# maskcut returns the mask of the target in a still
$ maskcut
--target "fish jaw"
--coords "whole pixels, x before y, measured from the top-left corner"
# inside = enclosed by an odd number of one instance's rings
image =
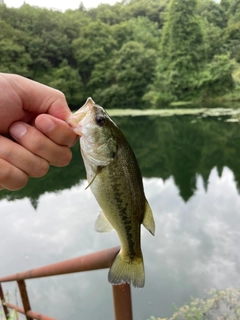
[[[82,123],[86,117],[86,116],[92,112],[93,107],[95,104],[95,103],[90,96],[83,106],[77,111],[73,114],[67,119],[67,123],[71,126],[74,132],[78,135],[82,136],[83,134],[83,123]]]

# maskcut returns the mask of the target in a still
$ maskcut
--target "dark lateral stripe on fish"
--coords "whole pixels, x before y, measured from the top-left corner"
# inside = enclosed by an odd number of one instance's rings
[[[86,170],[89,183],[94,195],[103,210],[98,217],[95,226],[96,230],[100,232],[108,232],[114,228],[118,233],[121,243],[121,249],[114,262],[109,272],[109,282],[113,284],[120,284],[124,282],[130,283],[135,287],[143,288],[145,280],[143,260],[140,243],[140,227],[142,223],[153,235],[155,231],[155,226],[151,209],[145,197],[140,169],[135,156],[129,144],[121,131],[102,108],[96,104],[91,98],[88,98],[84,106],[68,119],[68,123],[73,127],[74,132],[80,135],[80,140],[81,152]]]

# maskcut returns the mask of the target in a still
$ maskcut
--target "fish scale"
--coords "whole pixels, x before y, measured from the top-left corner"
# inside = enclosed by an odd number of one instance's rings
[[[134,287],[143,287],[145,282],[144,268],[143,259],[140,242],[141,223],[154,235],[155,231],[155,225],[151,209],[145,197],[141,173],[135,156],[129,144],[123,134],[102,107],[98,106],[91,98],[88,98],[85,104],[74,114],[67,121],[72,127],[75,132],[80,135],[80,147],[87,175],[89,186],[102,210],[95,224],[95,229],[100,232],[107,232],[115,228],[121,243],[121,249],[109,271],[108,279],[110,283],[117,285],[126,282],[133,284]]]

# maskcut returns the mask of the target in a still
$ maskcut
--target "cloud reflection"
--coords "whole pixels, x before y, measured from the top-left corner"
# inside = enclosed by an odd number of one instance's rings
[[[172,177],[165,181],[159,178],[144,179],[145,192],[154,213],[156,224],[156,236],[152,237],[146,229],[142,228],[142,244],[146,273],[146,287],[142,290],[132,290],[134,315],[138,320],[145,320],[152,314],[163,317],[172,315],[172,302],[181,305],[189,300],[190,296],[203,297],[208,289],[214,287],[220,289],[232,286],[240,286],[240,255],[238,245],[240,238],[240,199],[231,170],[225,167],[220,178],[215,168],[211,172],[206,192],[201,176],[196,177],[197,189],[193,197],[186,204],[182,199]],[[11,202],[0,200],[0,215],[1,219],[0,232],[1,236],[0,249],[0,272],[1,276],[67,259],[118,245],[119,241],[115,232],[104,234],[94,232],[94,223],[98,213],[99,207],[89,189],[85,190],[87,185],[85,180],[83,183],[57,193],[46,193],[41,196],[36,211],[32,206],[29,199],[16,200]],[[107,282],[107,270],[27,281],[32,305],[35,310],[61,319],[72,319],[81,317],[87,319],[104,318],[109,319],[113,317],[111,287]]]

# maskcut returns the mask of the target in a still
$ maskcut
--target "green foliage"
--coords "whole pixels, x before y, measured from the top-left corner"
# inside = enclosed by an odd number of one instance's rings
[[[51,70],[51,73],[49,73],[44,77],[37,79],[47,85],[57,89],[64,92],[66,98],[69,105],[72,106],[82,105],[85,101],[83,83],[79,74],[78,71],[69,66],[67,61],[64,60],[59,67]]]
[[[13,310],[9,316],[8,318],[7,316],[7,320],[18,320],[18,314],[17,312]],[[5,320],[6,318],[5,319],[4,315],[2,311],[0,311],[0,320]]]
[[[190,303],[186,304],[178,309],[177,307],[175,312],[171,318],[156,318],[152,316],[147,320],[226,320],[238,320],[240,315],[240,289],[229,288],[221,291],[214,289],[210,290],[208,294],[208,298],[204,299],[196,299],[192,298]]]
[[[231,5],[226,2],[222,1],[220,5],[214,1],[210,0],[199,0],[198,3],[197,13],[207,21],[217,27],[221,28],[221,29],[226,27],[227,25],[227,11],[226,9]]]
[[[210,173],[215,168],[217,168],[220,175],[224,166],[227,167],[233,172],[238,190],[240,191],[240,165],[239,161],[240,155],[239,140],[240,142],[239,119],[240,114],[239,110],[221,110],[214,108],[198,110],[190,109],[181,110],[177,109],[163,110],[145,110],[140,114],[138,109],[131,112],[129,117],[121,116],[113,119],[126,136],[135,153],[144,177],[158,177],[164,180],[168,179],[172,177],[182,199],[187,202],[193,196],[197,189],[197,177],[201,176],[207,189]],[[47,175],[39,179],[30,179],[26,187],[17,191],[13,192],[6,190],[2,190],[0,194],[0,199],[6,199],[10,200],[28,197],[36,208],[39,196],[47,191],[51,192],[70,188],[86,177],[85,169],[79,154],[79,143],[72,148],[73,153],[73,157],[69,166],[63,168],[51,167]],[[231,123],[217,120],[220,118],[234,120],[236,123]],[[121,115],[125,114],[126,110],[121,110]],[[110,116],[113,110],[109,110]],[[153,115],[157,113],[157,117]]]
[[[117,24],[122,22],[124,20],[123,19],[120,13],[121,10],[118,10],[121,8],[117,3],[114,7],[108,4],[100,4],[98,7],[90,10],[89,13],[93,21],[95,20],[99,20],[104,23],[111,25]]]
[[[160,32],[157,23],[152,22],[146,17],[138,17],[136,18],[132,18],[128,20],[113,26],[113,31],[114,39],[116,39],[119,49],[125,43],[129,41],[135,41],[143,44],[147,48],[153,48],[157,51],[160,39]]]
[[[198,87],[201,88],[205,97],[223,94],[233,89],[234,85],[232,74],[236,64],[234,60],[230,60],[228,55],[215,55],[212,60],[199,75],[198,82]]]
[[[19,319],[19,315],[17,311],[15,310],[11,310],[10,308],[11,312],[10,313],[10,310],[7,318],[7,319],[5,318],[3,308],[2,302],[0,299],[0,320],[17,320]],[[4,295],[4,300],[9,303],[9,291],[7,290]],[[15,298],[17,302],[16,293],[16,289],[15,291]]]
[[[232,58],[235,58],[238,63],[240,63],[240,18],[239,21],[236,23],[231,24],[225,29],[224,33],[224,37],[225,49],[229,52],[230,52]]]
[[[195,91],[196,96],[196,88],[195,83],[199,72],[202,68],[205,62],[205,50],[203,34],[199,18],[195,13],[197,2],[194,0],[185,0],[179,1],[171,0],[169,7],[169,11],[167,16],[167,20],[163,28],[162,40],[160,46],[158,63],[155,83],[150,91],[150,95],[155,96],[155,100],[151,100],[153,104],[158,103],[181,99],[190,99],[193,91]],[[143,98],[146,99],[150,96],[148,95]]]
[[[132,106],[130,108],[158,107],[170,102],[181,100],[187,101],[217,94],[223,90],[223,81],[227,82],[225,88],[229,93],[233,86],[231,75],[233,59],[240,63],[239,0],[221,0],[220,4],[212,0],[124,0],[113,5],[103,4],[87,11],[81,2],[78,9],[61,12],[33,7],[25,3],[18,9],[0,5],[0,71],[20,74],[58,88],[64,92],[71,107],[75,109],[89,96],[94,96],[97,103],[106,103],[108,108]],[[224,60],[218,56],[225,56]]]
[[[111,52],[116,46],[116,42],[113,37],[112,30],[109,25],[106,24],[99,21],[95,21],[97,22],[92,22],[82,28],[79,38],[75,39],[73,42],[73,47],[74,57],[77,62],[78,69],[85,84],[87,85],[88,81],[90,80],[91,74],[95,66],[96,65],[104,60],[109,58]]]
[[[152,80],[154,72],[156,57],[156,51],[152,49],[145,49],[142,43],[130,41],[123,45],[121,49],[116,53],[114,58],[112,61],[111,71],[108,71],[106,80],[109,84],[108,89],[97,90],[94,94],[102,104],[106,106],[113,104],[116,106],[126,108],[143,108],[143,103],[140,99],[144,94],[146,92],[147,86]],[[99,78],[95,76],[95,80]]]
[[[222,43],[222,29],[226,23],[226,18],[221,7],[210,0],[206,1],[199,1],[197,7],[197,1],[187,0],[178,1],[172,0],[170,3],[166,22],[163,28],[162,38],[160,46],[158,63],[156,70],[156,75],[154,83],[149,86],[149,91],[142,99],[149,100],[153,106],[157,107],[173,101],[181,100],[188,101],[192,99],[210,97],[234,89],[232,74],[234,67],[234,63],[227,54],[223,55],[224,49]],[[202,17],[196,14],[196,11],[200,13]]]
[[[151,0],[145,1],[147,0],[131,0],[128,5],[125,5],[125,10],[124,15],[126,20],[126,18],[128,19],[132,17],[136,18],[141,16],[148,17],[150,21],[156,22],[158,23],[160,27],[162,27],[163,21],[161,17],[161,13],[164,11],[169,0],[160,0],[162,1]]]
[[[240,4],[239,0],[231,0],[229,8],[229,24],[231,24],[238,23],[240,20]]]
[[[222,30],[217,26],[211,23],[210,23],[206,20],[204,20],[203,27],[204,36],[205,40],[206,58],[206,62],[211,62],[215,54],[216,55],[226,53],[226,49],[222,38],[223,38],[222,34],[223,34]]]
[[[0,20],[0,27],[1,31],[0,36],[0,68],[1,72],[5,72],[20,73],[25,76],[30,76],[31,74],[29,70],[29,67],[31,63],[31,59],[30,55],[26,51],[26,47],[28,38],[22,32],[17,30],[13,28],[8,24],[4,21]]]

